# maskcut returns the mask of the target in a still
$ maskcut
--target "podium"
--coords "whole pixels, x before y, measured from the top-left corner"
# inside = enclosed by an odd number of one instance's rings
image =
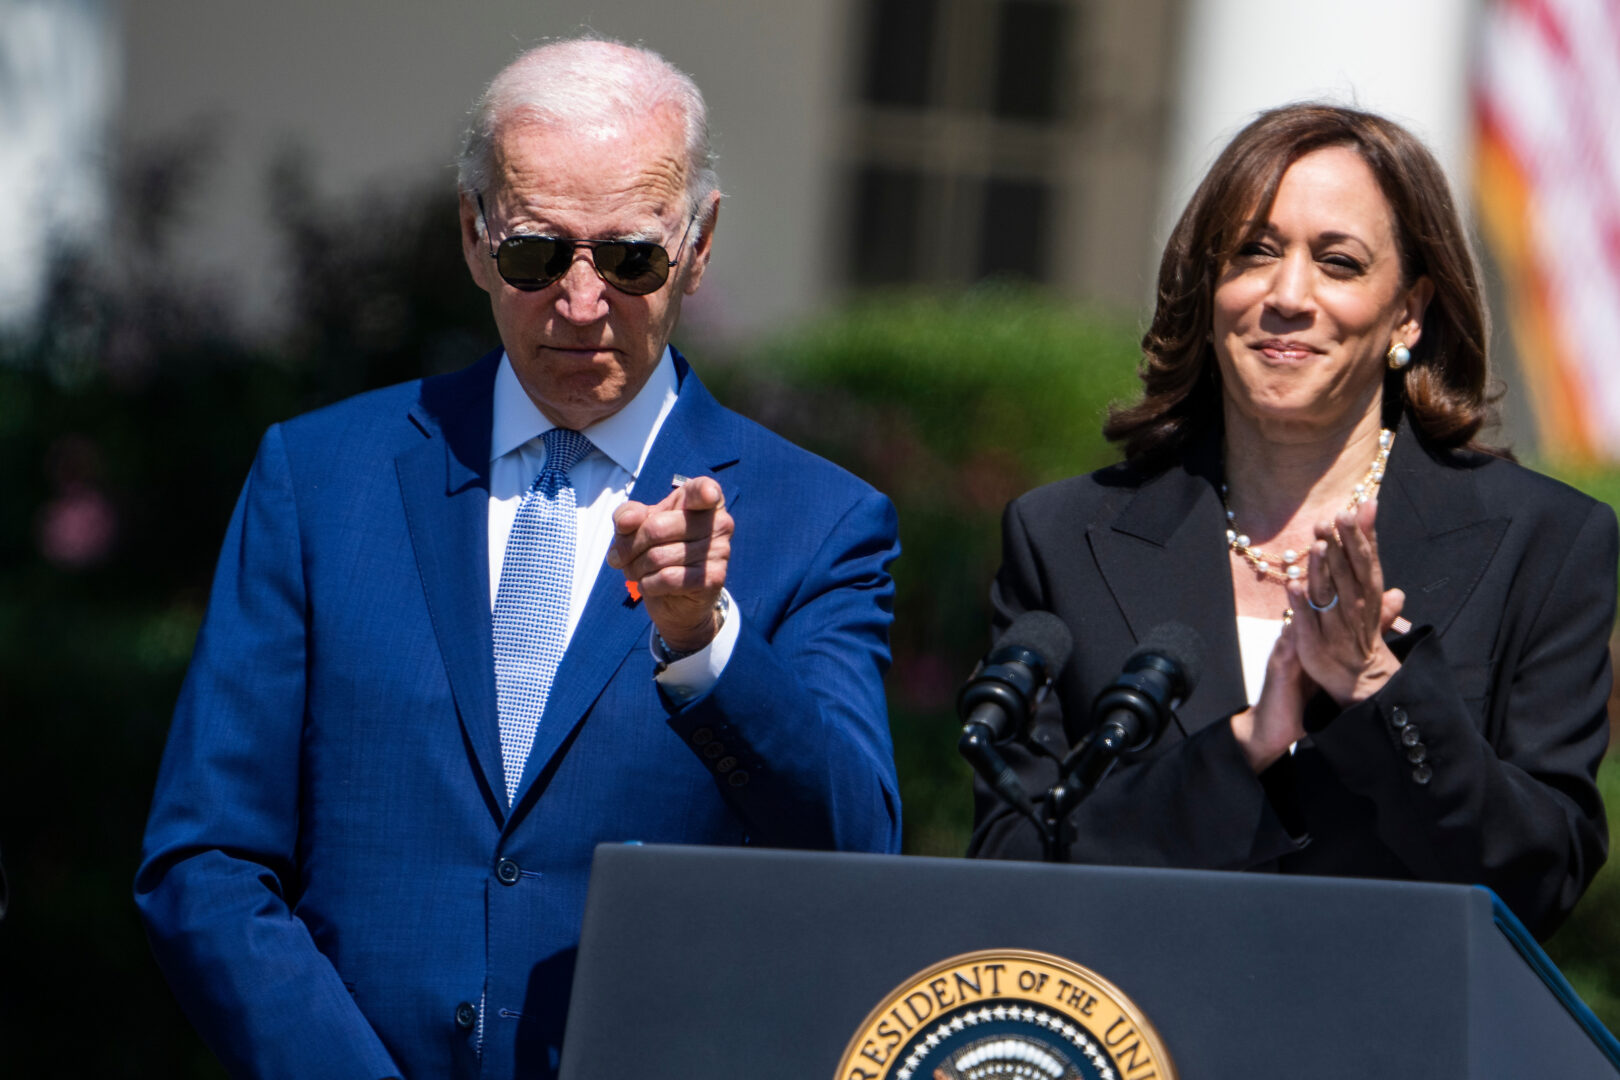
[[[604,845],[596,853],[561,1064],[562,1080],[621,1076],[829,1080],[875,1009],[915,975],[954,957],[983,950],[1029,950],[1065,959],[1111,982],[1156,1030],[1181,1080],[1248,1078],[1605,1078],[1620,1075],[1620,1047],[1574,996],[1556,970],[1491,893],[1481,888],[1365,880],[716,848]],[[881,1047],[850,1074],[878,1076]],[[1148,1080],[1150,1073],[1120,1066],[1115,1080]]]

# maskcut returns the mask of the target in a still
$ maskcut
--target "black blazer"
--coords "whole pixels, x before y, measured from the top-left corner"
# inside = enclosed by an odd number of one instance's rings
[[[1062,714],[1078,732],[1099,689],[1114,678],[1137,641],[1164,621],[1177,620],[1197,630],[1205,645],[1204,673],[1173,728],[1145,753],[1118,766],[1074,813],[1073,862],[1237,869],[1487,884],[1544,937],[1567,915],[1606,857],[1606,825],[1594,774],[1608,741],[1609,640],[1616,604],[1617,522],[1610,508],[1516,464],[1482,455],[1433,452],[1404,427],[1391,451],[1376,522],[1386,586],[1403,588],[1412,632],[1391,642],[1403,665],[1378,695],[1341,713],[1323,694],[1308,709],[1308,737],[1260,779],[1253,775],[1225,719],[1246,707],[1215,452],[1207,444],[1165,471],[1146,475],[1125,464],[1037,489],[1010,504],[1004,517],[1004,560],[991,591],[997,636],[1024,610],[1051,610],[1069,623],[1076,649],[1025,743],[1005,752],[1027,789],[1045,791],[1068,747]],[[1039,859],[1035,829],[979,785],[971,856]],[[1422,769],[1398,726],[1402,721],[1421,741]]]

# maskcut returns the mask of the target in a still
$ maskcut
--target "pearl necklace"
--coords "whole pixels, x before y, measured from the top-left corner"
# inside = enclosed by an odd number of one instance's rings
[[[1241,557],[1263,578],[1282,584],[1307,577],[1307,568],[1302,563],[1302,554],[1292,549],[1283,551],[1279,562],[1261,549],[1252,545],[1249,536],[1239,532],[1234,513],[1228,503],[1228,487],[1222,482],[1220,492],[1227,523],[1226,538],[1230,550]],[[1363,480],[1355,486],[1346,508],[1351,511],[1376,495],[1383,478],[1394,435],[1391,429],[1381,429],[1378,437],[1379,449]],[[1284,611],[1284,622],[1290,621],[1293,613],[1291,608]]]

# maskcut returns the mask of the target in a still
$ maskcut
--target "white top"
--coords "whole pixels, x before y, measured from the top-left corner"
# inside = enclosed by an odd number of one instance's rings
[[[614,536],[613,513],[626,502],[656,437],[678,396],[678,383],[671,353],[667,346],[656,368],[638,394],[614,414],[582,430],[595,448],[568,472],[575,491],[577,536],[566,638],[571,640]],[[555,425],[533,404],[504,354],[495,377],[490,457],[488,548],[490,602],[493,609],[508,539],[523,495],[543,467],[545,452],[541,436]],[[682,703],[709,691],[723,670],[736,641],[741,616],[734,602],[718,635],[705,649],[668,665],[657,677],[666,692]],[[666,491],[649,489],[642,497],[649,505],[663,498]]]
[[[1238,615],[1236,619],[1240,652],[1247,700],[1250,705],[1257,703],[1264,684],[1268,659],[1282,631],[1284,625],[1282,620]]]

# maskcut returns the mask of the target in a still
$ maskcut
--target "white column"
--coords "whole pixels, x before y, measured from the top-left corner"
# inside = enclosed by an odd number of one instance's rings
[[[1186,0],[1177,89],[1154,257],[1202,176],[1222,147],[1259,111],[1290,102],[1317,99],[1377,112],[1403,124],[1430,145],[1450,178],[1455,196],[1465,204],[1469,129],[1468,74],[1477,4],[1469,0]]]
[[[88,237],[105,226],[108,200],[108,116],[116,69],[106,7],[102,0],[0,0],[0,327],[11,328],[30,320],[41,301],[50,258],[57,246],[76,237]]]

